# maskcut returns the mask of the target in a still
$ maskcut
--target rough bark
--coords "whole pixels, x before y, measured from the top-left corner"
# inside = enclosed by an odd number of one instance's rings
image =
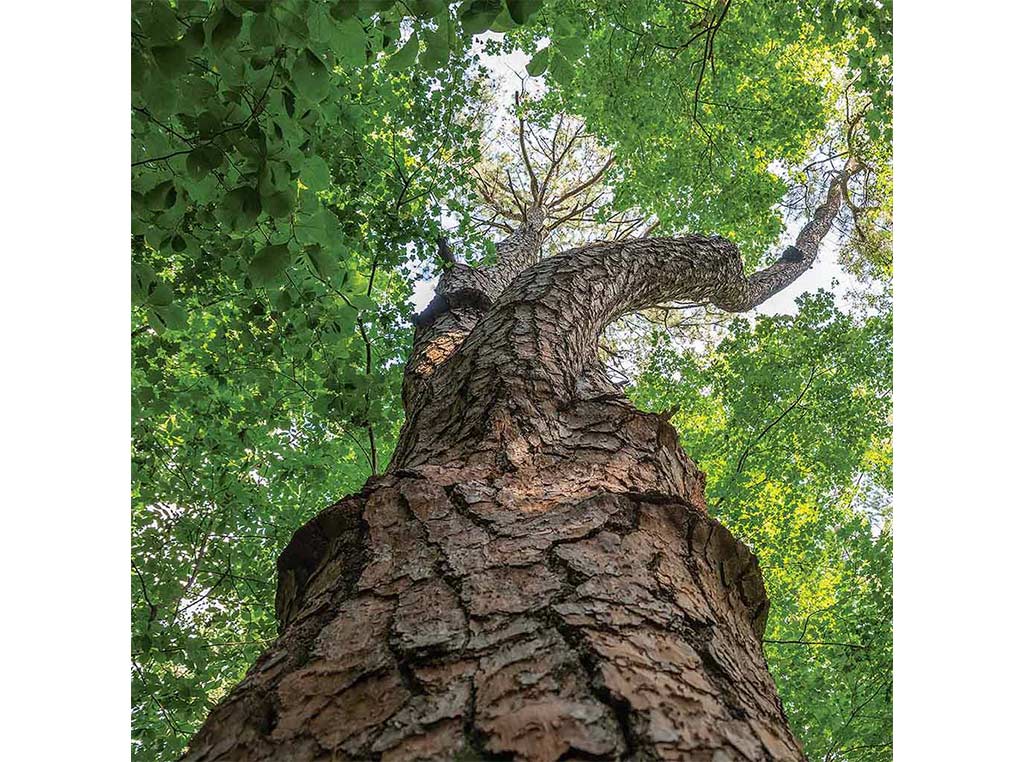
[[[765,271],[745,277],[737,248],[719,237],[648,238],[596,244],[537,261],[543,234],[543,209],[532,209],[489,269],[454,264],[441,279],[436,300],[420,318],[403,389],[408,418],[389,470],[300,529],[279,559],[277,606],[280,637],[208,719],[191,744],[188,760],[566,760],[801,760],[760,647],[768,606],[756,557],[705,511],[703,474],[679,448],[677,433],[658,415],[638,412],[605,377],[596,359],[596,341],[610,319],[673,298],[708,301],[726,309],[749,309],[805,272],[839,208],[835,181],[823,206],[792,247]]]

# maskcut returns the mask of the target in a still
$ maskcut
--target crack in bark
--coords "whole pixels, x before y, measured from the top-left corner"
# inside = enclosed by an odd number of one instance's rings
[[[214,720],[209,732],[249,717],[235,734],[237,742],[262,751],[230,758],[270,759],[287,739],[296,760],[343,753],[340,759],[413,760],[416,748],[435,750],[430,758],[525,759],[663,759],[669,739],[692,731],[665,729],[675,715],[645,705],[628,680],[679,680],[686,700],[719,702],[730,722],[752,728],[769,716],[736,670],[751,656],[739,627],[752,620],[748,611],[738,618],[717,606],[755,570],[755,561],[711,519],[673,495],[654,489],[566,497],[520,524],[508,522],[516,506],[495,502],[509,490],[508,477],[493,472],[483,481],[457,471],[424,468],[382,479],[359,501],[361,522],[349,528],[373,548],[348,601],[309,604],[288,624],[280,640],[233,695],[247,710]],[[791,746],[751,753],[752,731],[722,730],[721,745],[746,759],[798,759]],[[644,648],[666,649],[673,643],[688,644],[708,683],[683,662],[663,672],[656,657],[646,656]],[[697,619],[681,605],[676,586],[685,580],[722,627]],[[306,661],[288,656],[304,628],[317,636]],[[562,718],[544,732],[528,718],[545,706]],[[697,543],[704,549],[673,560],[669,550]],[[298,536],[319,542],[326,518]],[[334,730],[340,710],[360,724]],[[304,711],[310,730],[296,736],[295,718]],[[719,660],[717,638],[731,648],[728,665]],[[442,590],[451,590],[450,602],[438,608],[431,601]],[[601,578],[616,582],[606,593],[593,585]],[[330,627],[357,640],[351,643],[327,634]],[[352,702],[379,695],[380,706]],[[503,581],[518,568],[521,582]],[[647,548],[642,559],[630,560],[637,548]],[[606,683],[606,673],[619,681],[618,688]],[[685,577],[672,576],[672,569],[686,569]],[[332,542],[335,554],[348,544]],[[320,565],[335,563],[329,552]],[[568,732],[557,741],[546,734]],[[605,562],[595,551],[611,553]],[[373,632],[381,633],[377,652]]]

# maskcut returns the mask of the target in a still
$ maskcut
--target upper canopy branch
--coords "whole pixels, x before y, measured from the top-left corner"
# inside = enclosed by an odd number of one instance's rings
[[[746,278],[739,279],[713,302],[717,306],[728,311],[740,312],[752,309],[791,284],[811,267],[817,256],[821,243],[829,231],[842,205],[844,189],[850,178],[862,171],[865,167],[857,158],[850,157],[840,172],[832,178],[827,191],[825,200],[814,212],[812,218],[801,230],[794,244],[784,252],[776,262]]]
[[[602,178],[605,173],[614,162],[614,155],[610,155],[603,165],[588,179],[563,193],[548,204],[550,209],[557,209],[565,202],[590,188]]]
[[[812,263],[840,208],[843,184],[863,167],[853,158],[831,182],[825,199],[788,249],[771,265],[748,276],[744,274],[741,254],[733,242],[718,236],[689,235],[675,238],[641,238],[601,242],[563,252],[534,264],[517,276],[483,315],[466,342],[463,353],[485,358],[504,380],[525,373],[535,382],[543,380],[551,385],[548,393],[572,396],[583,371],[593,363],[601,333],[609,322],[623,315],[678,300],[715,305],[730,312],[748,311],[795,281]]]
[[[525,131],[525,121],[521,113],[518,116],[518,138],[521,155],[529,177],[531,196],[535,205],[540,205],[541,199],[539,185],[530,160],[529,153],[526,146]],[[520,97],[520,93],[515,92],[515,104],[518,110],[521,106]]]
[[[585,124],[562,113],[545,125],[529,121],[529,103],[522,93],[516,93],[509,131],[504,142],[473,170],[481,209],[472,215],[481,227],[495,229],[495,218],[501,218],[511,230],[535,225],[535,218],[545,217],[544,238],[565,225],[605,224],[613,197],[603,180],[616,159],[586,133]],[[558,245],[571,246],[571,236],[561,232],[557,239]],[[591,213],[584,222],[585,213],[598,208],[606,209],[599,220]]]

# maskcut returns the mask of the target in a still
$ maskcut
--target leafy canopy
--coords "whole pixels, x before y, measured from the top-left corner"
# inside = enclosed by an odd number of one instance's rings
[[[618,172],[616,191],[623,206],[638,207],[661,221],[659,232],[712,231],[737,240],[751,265],[778,238],[783,226],[777,205],[787,190],[787,180],[821,145],[828,126],[837,120],[836,105],[847,79],[868,105],[862,118],[871,140],[885,144],[891,128],[891,3],[855,2],[824,3],[789,0],[771,3],[729,0],[706,5],[652,0],[548,0],[538,14],[536,23],[513,31],[495,48],[536,50],[527,69],[532,74],[546,73],[550,89],[547,106],[577,115],[616,152]]]

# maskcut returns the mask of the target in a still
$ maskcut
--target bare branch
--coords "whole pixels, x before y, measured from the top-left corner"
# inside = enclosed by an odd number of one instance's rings
[[[489,220],[470,215],[470,219],[474,222],[482,226],[502,230],[509,233],[514,233],[516,229],[506,223],[498,221],[494,218]]]
[[[563,217],[557,218],[547,227],[548,231],[553,231],[563,224],[576,219],[581,219],[581,215],[593,207],[601,196],[596,196],[585,204],[581,206],[579,203],[575,204],[573,210]]]
[[[527,207],[525,203],[520,199],[512,178],[510,170],[506,168],[506,175],[509,190],[515,203],[524,217],[526,216]]]
[[[731,4],[731,0],[726,0],[722,11],[707,28],[704,43],[704,52],[701,59],[699,72],[694,94],[693,113],[694,119],[698,121],[698,112],[700,101],[700,93],[707,65],[710,62],[714,71],[713,47],[715,35],[723,22]]]
[[[559,197],[549,204],[549,208],[557,208],[560,204],[586,190],[598,182],[614,161],[615,158],[613,154],[593,176],[583,183],[563,194]]]
[[[549,168],[541,188],[540,199],[542,204],[550,185],[550,181],[558,176],[556,173],[568,153],[578,140],[585,126],[581,123],[577,128],[569,139],[561,152],[556,157],[557,141],[557,137],[552,142],[552,160]]]
[[[525,128],[524,121],[521,111],[518,115],[518,137],[520,150],[530,181],[530,189],[532,198],[534,204],[539,205],[540,201],[540,193],[538,183],[529,156],[525,143]],[[518,91],[515,95],[515,103],[518,110],[520,107],[520,94]]]

